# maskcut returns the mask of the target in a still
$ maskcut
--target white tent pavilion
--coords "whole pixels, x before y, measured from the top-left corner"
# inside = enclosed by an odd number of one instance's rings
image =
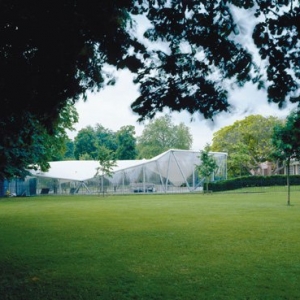
[[[149,160],[118,160],[116,166],[112,168],[112,177],[108,177],[96,176],[99,165],[99,161],[64,161],[50,162],[50,168],[48,172],[32,171],[32,176],[38,177],[40,188],[48,188],[48,190],[61,193],[67,192],[68,188],[73,193],[83,192],[94,193],[102,192],[100,188],[104,187],[106,192],[119,193],[142,192],[174,192],[195,191],[201,184],[201,178],[197,177],[196,166],[200,164],[199,155],[200,151],[184,150],[177,150],[171,149]],[[226,179],[226,175],[227,154],[220,152],[211,152],[211,154],[217,161],[218,167],[213,176],[214,180]],[[104,185],[99,183],[104,180]]]

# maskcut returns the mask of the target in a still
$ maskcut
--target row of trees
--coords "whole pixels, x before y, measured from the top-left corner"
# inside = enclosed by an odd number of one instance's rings
[[[122,160],[126,160],[142,158],[151,158],[171,148],[180,149],[190,149],[192,145],[192,136],[188,127],[182,123],[175,125],[168,114],[149,122],[145,127],[140,137],[135,137],[135,129],[133,125],[124,126],[115,132],[98,124],[95,127],[89,126],[80,130],[72,142],[69,138],[66,143],[67,149],[64,156],[57,159],[60,160],[67,159],[86,160],[96,160],[99,156],[99,147],[105,148],[110,151],[115,159]]]

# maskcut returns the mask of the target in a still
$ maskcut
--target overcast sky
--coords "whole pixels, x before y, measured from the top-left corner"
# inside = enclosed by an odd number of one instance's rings
[[[141,135],[144,125],[137,123],[138,116],[131,111],[130,105],[138,96],[138,89],[132,82],[132,75],[127,71],[121,71],[118,75],[118,79],[116,85],[107,87],[98,93],[93,94],[89,94],[87,102],[80,101],[75,105],[79,114],[79,122],[75,125],[76,131],[69,134],[72,139],[79,130],[89,125],[94,126],[98,123],[114,131],[119,130],[122,126],[131,125],[135,126],[137,136]],[[194,121],[190,122],[191,116],[185,112],[171,114],[173,123],[178,124],[181,122],[185,123],[190,129],[193,139],[193,150],[202,150],[206,143],[211,144],[213,133],[225,126],[231,125],[237,120],[242,120],[247,116],[253,114],[259,114],[265,116],[271,116],[285,117],[293,107],[289,105],[286,109],[281,110],[274,104],[268,104],[265,93],[261,91],[257,91],[255,87],[247,86],[243,88],[235,90],[229,99],[232,106],[230,113],[223,113],[215,117],[214,121],[204,120],[200,115],[194,115]]]
[[[77,131],[69,134],[72,139],[79,130],[89,125],[94,126],[98,123],[114,131],[119,130],[122,126],[131,125],[135,126],[137,137],[141,134],[145,124],[137,124],[138,116],[132,113],[129,105],[139,96],[137,87],[132,84],[132,76],[129,71],[122,71],[118,73],[118,79],[116,85],[108,87],[96,94],[89,94],[87,102],[80,101],[75,105],[79,114],[79,123],[75,125]],[[255,90],[257,89],[249,84],[240,89],[236,89],[230,94],[229,102],[232,106],[230,113],[223,113],[215,117],[214,121],[205,120],[199,115],[194,115],[194,121],[190,122],[191,117],[187,112],[171,114],[173,123],[177,124],[183,122],[189,127],[193,138],[193,150],[201,150],[207,143],[212,144],[213,133],[225,126],[231,125],[237,120],[242,120],[247,116],[253,114],[259,114],[265,116],[276,116],[285,118],[292,108],[289,104],[286,109],[281,110],[274,104],[268,104],[265,92]],[[259,56],[251,38],[253,29],[255,24],[253,16],[254,10],[243,10],[235,8],[233,11],[233,16],[236,22],[240,34],[233,37],[240,43],[246,46],[256,60]],[[149,25],[144,18],[139,17],[135,17],[137,22],[137,33],[140,40],[144,40],[142,34]],[[146,42],[148,47],[153,46],[149,44]],[[259,64],[262,63],[255,61]]]

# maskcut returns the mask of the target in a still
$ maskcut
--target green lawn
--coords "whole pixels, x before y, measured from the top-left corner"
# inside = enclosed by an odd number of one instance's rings
[[[173,299],[300,299],[300,192],[293,192],[291,200],[293,206],[286,206],[286,193],[225,194],[145,195],[97,197],[91,196],[40,197],[0,199],[0,299],[21,300],[92,299]]]

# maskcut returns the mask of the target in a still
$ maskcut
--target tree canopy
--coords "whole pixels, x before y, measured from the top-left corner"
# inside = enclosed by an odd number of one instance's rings
[[[120,160],[131,160],[136,158],[137,156],[137,151],[135,134],[135,130],[134,126],[130,125],[128,125],[120,128],[116,133],[116,138],[118,146],[117,150],[116,151],[116,157]]]
[[[140,158],[151,158],[164,152],[170,149],[190,149],[192,145],[192,136],[188,127],[182,123],[175,125],[172,121],[170,115],[166,115],[150,121],[145,127],[143,131],[137,142],[138,154]]]
[[[121,160],[128,159],[135,159],[137,155],[135,132],[134,126],[124,126],[120,128],[117,132],[115,132],[97,123],[95,127],[89,126],[81,129],[76,136],[74,140],[74,155],[76,159],[98,159],[98,147],[104,147],[111,152],[115,159]]]
[[[43,171],[47,170],[49,161],[58,160],[63,156],[66,150],[66,143],[68,139],[66,130],[73,130],[73,124],[77,122],[78,116],[76,109],[71,103],[68,103],[61,111],[57,120],[53,126],[50,134],[41,123],[37,120],[29,113],[25,114],[22,118],[15,121],[12,119],[9,124],[15,130],[19,130],[17,134],[13,134],[14,132],[8,137],[6,135],[6,131],[9,127],[0,127],[0,134],[1,138],[0,149],[0,180],[1,180],[15,176],[23,177],[28,174],[28,169],[40,166]],[[22,127],[24,121],[28,125],[26,126]]]
[[[235,177],[243,175],[248,175],[260,168],[260,164],[267,161],[273,161],[273,155],[274,148],[272,142],[272,138],[274,126],[283,123],[280,119],[272,116],[268,117],[264,117],[260,115],[251,115],[239,121],[237,121],[232,125],[224,127],[215,133],[214,132],[212,147],[211,147],[213,151],[222,151],[228,153],[228,177]]]
[[[0,149],[6,149],[7,154],[0,157],[1,173],[8,177],[15,167],[16,175],[20,175],[16,168],[25,165],[25,154],[34,146],[31,137],[36,126],[53,135],[60,114],[69,101],[75,102],[81,97],[86,98],[86,90],[97,90],[106,85],[115,82],[105,67],[109,65],[119,68],[128,68],[136,74],[135,82],[140,84],[140,96],[132,103],[132,109],[139,114],[141,120],[152,117],[166,107],[177,111],[186,110],[192,113],[199,113],[210,119],[219,112],[229,110],[228,92],[231,85],[241,86],[250,81],[267,90],[269,99],[283,106],[287,100],[294,102],[300,102],[299,91],[300,69],[299,59],[300,11],[298,0],[267,1],[251,0],[242,1],[166,0],[119,0],[95,1],[89,0],[63,1],[3,0],[0,4],[0,92],[1,98],[0,121],[1,132]],[[243,34],[241,27],[235,16],[241,10],[247,10],[255,22],[252,39],[258,49],[262,68],[258,67],[250,50],[239,42],[238,37]],[[153,43],[163,43],[165,48],[145,47],[134,31],[134,15],[142,14],[150,20],[151,26],[143,36]],[[4,169],[10,168],[9,156],[15,156],[14,166],[8,173]],[[12,146],[23,151],[12,150]]]
[[[300,73],[299,59],[300,55],[299,39],[300,35],[300,9],[298,0],[283,1],[271,0],[262,1],[258,0],[234,1],[175,0],[171,1],[162,0],[158,1],[148,1],[149,5],[146,10],[146,14],[152,26],[144,35],[152,42],[164,42],[166,50],[158,49],[152,52],[147,61],[146,67],[137,75],[137,80],[141,85],[140,91],[141,95],[132,105],[133,110],[141,115],[141,119],[151,117],[158,111],[162,111],[165,106],[177,111],[186,110],[192,113],[200,112],[206,118],[211,118],[220,111],[229,111],[228,93],[231,86],[241,87],[247,82],[251,82],[259,88],[266,88],[269,101],[278,103],[279,107],[283,107],[288,99],[292,102],[300,102],[300,91],[299,87]],[[239,15],[246,11],[248,19],[252,19],[252,25],[248,26],[247,30],[254,29],[249,34],[258,51],[256,60],[254,49],[249,49],[249,43],[242,45],[240,36],[246,33]]]

